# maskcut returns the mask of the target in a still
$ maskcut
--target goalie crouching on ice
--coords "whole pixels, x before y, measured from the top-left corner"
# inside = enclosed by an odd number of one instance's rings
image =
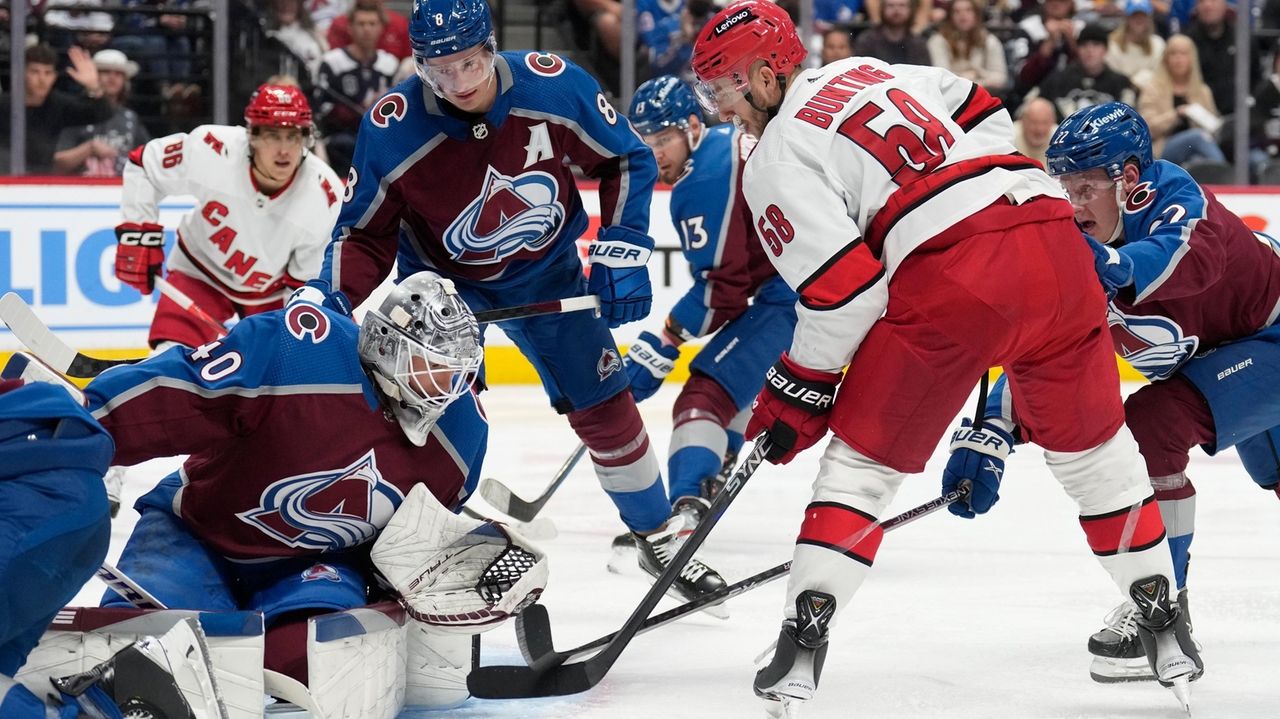
[[[141,516],[121,556],[118,568],[170,608],[261,612],[265,621],[265,667],[311,685],[311,695],[325,717],[384,714],[351,704],[352,685],[334,678],[335,665],[344,665],[358,684],[369,656],[327,662],[321,682],[317,675],[316,631],[308,632],[308,616],[350,610],[396,595],[410,617],[407,656],[461,658],[436,663],[445,672],[417,685],[410,675],[406,699],[409,704],[450,705],[465,701],[472,635],[494,627],[536,600],[546,584],[545,554],[505,527],[453,514],[475,486],[487,441],[487,425],[470,386],[483,357],[476,320],[449,280],[422,271],[407,278],[358,326],[347,316],[298,299],[279,311],[247,317],[223,339],[192,349],[175,347],[139,364],[111,369],[86,387],[88,408],[116,440],[115,464],[134,464],[156,457],[190,454],[180,470],[165,478],[134,505]],[[123,598],[109,591],[102,606],[129,606]]]

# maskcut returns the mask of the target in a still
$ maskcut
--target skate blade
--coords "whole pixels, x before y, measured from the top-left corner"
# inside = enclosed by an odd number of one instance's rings
[[[1190,675],[1184,675],[1173,680],[1169,688],[1177,699],[1188,716],[1192,715],[1190,700],[1191,695],[1190,682]]]
[[[799,719],[803,701],[784,696],[780,697],[769,696],[762,698],[765,710],[765,714],[768,719]]]
[[[1090,668],[1090,676],[1095,682],[1104,683],[1114,683],[1148,681],[1156,680],[1145,657],[1134,659],[1119,659],[1094,656]]]
[[[612,548],[611,556],[606,566],[610,573],[621,575],[649,576],[638,568],[637,554],[638,550],[633,544],[620,546],[616,545]]]

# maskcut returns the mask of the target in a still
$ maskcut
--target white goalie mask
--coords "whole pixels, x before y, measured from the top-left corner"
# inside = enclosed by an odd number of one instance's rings
[[[361,325],[358,350],[361,362],[386,398],[388,406],[411,443],[423,446],[432,427],[450,404],[469,390],[483,357],[477,321],[450,281],[432,272],[423,271],[406,278],[387,296],[376,310],[367,312]]]

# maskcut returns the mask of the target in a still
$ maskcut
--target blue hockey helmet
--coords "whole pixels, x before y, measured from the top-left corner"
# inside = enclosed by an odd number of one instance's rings
[[[1085,171],[1094,168],[1104,168],[1111,179],[1118,179],[1123,173],[1125,163],[1131,159],[1136,160],[1139,170],[1144,170],[1153,163],[1151,135],[1146,122],[1132,106],[1118,102],[1110,102],[1081,109],[1067,117],[1059,126],[1051,140],[1046,152],[1046,162],[1049,173],[1054,176]]]
[[[636,130],[643,135],[655,134],[668,127],[677,127],[685,131],[689,130],[689,115],[700,116],[699,104],[692,90],[678,78],[672,75],[665,75],[648,80],[639,87],[633,95],[628,115]]]
[[[491,13],[487,0],[414,0],[412,14],[409,24],[409,38],[416,61],[420,65],[427,59],[454,54],[491,41],[493,36],[493,25]]]

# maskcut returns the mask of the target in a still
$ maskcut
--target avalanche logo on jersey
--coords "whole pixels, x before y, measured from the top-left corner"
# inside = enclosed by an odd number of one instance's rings
[[[334,551],[356,546],[374,539],[377,531],[387,523],[405,497],[396,487],[383,479],[377,467],[374,452],[370,451],[346,468],[284,478],[273,483],[263,491],[258,508],[236,514],[239,518],[289,547],[321,551]]]
[[[602,349],[602,354],[597,363],[597,370],[600,380],[602,381],[615,372],[622,369],[623,364],[616,350],[610,347],[606,347]]]
[[[559,234],[566,212],[558,198],[558,183],[552,175],[539,171],[529,171],[513,177],[506,176],[489,166],[481,193],[443,233],[443,244],[457,263],[468,265],[489,265],[496,264],[521,251],[539,251]]]
[[[1178,324],[1167,317],[1127,315],[1110,305],[1108,309],[1108,322],[1117,352],[1137,370],[1150,380],[1163,380],[1173,375],[1184,362],[1195,354],[1199,341],[1195,336],[1186,337]]]

